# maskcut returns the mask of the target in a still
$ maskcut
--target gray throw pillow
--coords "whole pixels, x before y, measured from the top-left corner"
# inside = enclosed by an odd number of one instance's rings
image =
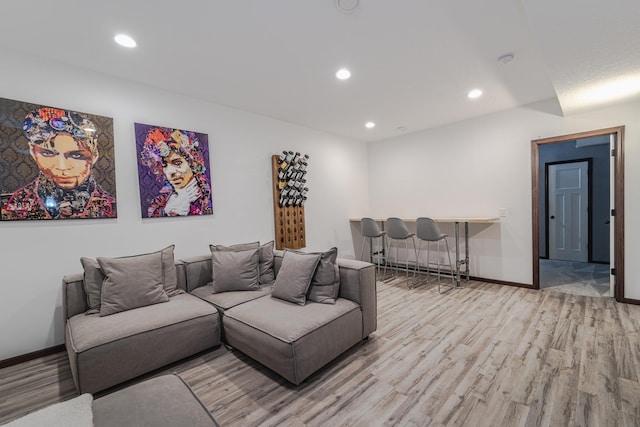
[[[245,243],[237,244],[229,246],[221,245],[214,245],[210,244],[209,246],[212,253],[216,251],[243,251],[253,249],[257,249],[261,246],[259,242],[252,242],[250,243]]]
[[[82,257],[80,260],[84,270],[83,286],[87,297],[87,303],[89,307],[89,312],[94,313],[100,311],[101,294],[102,284],[104,280],[104,275],[97,261],[90,258]]]
[[[275,278],[275,274],[273,266],[274,262],[274,256],[273,254],[274,240],[261,246],[259,242],[243,243],[229,246],[219,245],[209,245],[211,252],[222,251],[240,251],[259,248],[259,281],[261,285],[272,283]]]
[[[169,299],[164,289],[163,282],[162,255],[160,251],[156,253],[119,258],[108,258],[98,257],[97,261],[105,276],[101,293],[100,316],[106,316],[123,311],[168,301]]]
[[[259,257],[259,263],[260,285],[268,284],[272,283],[275,279],[274,264],[274,255],[273,251],[274,247],[274,241],[271,241],[260,246]]]
[[[89,308],[88,314],[100,311],[102,285],[105,277],[97,261],[83,256],[80,260],[84,270],[84,278],[83,283]],[[161,250],[150,254],[161,254],[162,260],[162,277],[164,289],[170,297],[185,292],[177,287],[177,274],[174,257],[174,251],[175,245],[171,245]]]
[[[259,266],[259,248],[242,251],[212,251],[212,277],[213,293],[217,293],[231,291],[239,291],[260,290],[258,264]]]
[[[330,304],[335,304],[338,295],[340,282],[339,269],[336,263],[337,257],[337,248],[335,247],[325,252],[320,253],[321,257],[313,278],[307,295],[307,299],[314,302]]]
[[[313,275],[320,260],[321,254],[308,254],[285,250],[281,266],[273,286],[272,293],[272,297],[295,303],[301,305],[305,305],[306,301],[306,294],[310,285]]]
[[[182,290],[177,288],[177,274],[174,257],[174,251],[175,245],[170,245],[160,251],[162,258],[163,282],[164,289],[170,297],[182,293]]]

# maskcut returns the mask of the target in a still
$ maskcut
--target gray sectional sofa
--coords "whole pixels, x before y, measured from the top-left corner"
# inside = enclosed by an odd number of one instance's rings
[[[299,384],[307,377],[376,330],[377,311],[375,269],[371,263],[337,258],[334,266],[339,277],[339,290],[333,303],[294,303],[272,296],[273,282],[263,284],[257,289],[214,293],[212,258],[209,254],[176,261],[177,291],[164,302],[131,309],[104,316],[91,312],[84,282],[87,273],[67,276],[63,278],[63,304],[66,344],[74,380],[79,393],[94,393],[220,344],[221,340],[271,369],[292,383]],[[274,251],[273,269],[277,279],[284,255],[282,251]]]

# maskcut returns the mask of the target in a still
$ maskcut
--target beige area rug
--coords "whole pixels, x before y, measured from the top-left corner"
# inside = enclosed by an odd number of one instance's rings
[[[4,427],[92,427],[93,423],[92,404],[93,398],[91,394],[84,394],[75,398],[49,406],[27,415],[2,426]]]

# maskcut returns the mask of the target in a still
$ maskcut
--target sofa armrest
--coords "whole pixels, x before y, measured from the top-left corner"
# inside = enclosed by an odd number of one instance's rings
[[[284,254],[284,250],[275,250],[274,248],[274,273],[276,277],[277,277],[280,267],[281,267]]]
[[[177,288],[183,290],[183,291],[187,291],[186,279],[186,268],[184,262],[180,260],[176,260],[175,263],[177,279]]]
[[[371,263],[355,260],[338,258],[337,262],[340,273],[340,287],[339,296],[353,301],[359,304],[361,307],[363,319],[363,333],[362,337],[365,338],[377,329],[377,296],[375,266]]]
[[[65,321],[75,315],[86,312],[89,308],[87,301],[87,296],[84,289],[83,282],[83,273],[75,273],[77,274],[67,275],[62,278],[62,289],[63,309],[64,319]]]
[[[185,289],[187,292],[191,292],[197,288],[206,285],[212,281],[212,270],[211,255],[200,255],[179,260],[183,264],[184,271]]]

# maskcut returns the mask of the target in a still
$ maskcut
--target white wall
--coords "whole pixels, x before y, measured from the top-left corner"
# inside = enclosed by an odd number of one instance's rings
[[[507,217],[492,225],[471,225],[471,274],[480,277],[527,284],[532,284],[532,227],[531,140],[623,125],[626,129],[624,145],[625,157],[625,298],[640,299],[640,263],[634,262],[640,255],[640,225],[634,219],[640,216],[640,198],[637,193],[640,186],[640,128],[637,121],[640,116],[640,102],[622,104],[598,111],[567,117],[560,116],[555,100],[522,107],[369,145],[370,215],[382,217],[395,216],[407,217],[428,216],[499,216],[499,208],[507,208]]]
[[[348,218],[368,208],[368,181],[367,148],[365,144],[282,122],[95,73],[30,58],[2,49],[3,69],[0,90],[1,97],[112,117],[114,121],[118,218],[110,220],[36,221],[0,221],[0,264],[2,291],[0,302],[0,360],[64,343],[60,284],[62,276],[81,271],[79,257],[116,256],[153,251],[175,243],[177,258],[206,254],[210,243],[229,244],[258,240],[265,242],[274,238],[271,180],[271,155],[287,149],[310,154],[310,163],[307,176],[310,191],[306,208],[307,250],[324,250],[337,245],[340,257],[354,257]],[[214,216],[192,218],[141,219],[133,122],[180,128],[209,134]]]

